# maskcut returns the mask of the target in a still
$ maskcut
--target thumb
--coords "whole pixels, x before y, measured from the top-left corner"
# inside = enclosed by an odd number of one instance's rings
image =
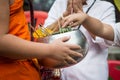
[[[63,17],[65,17],[69,15],[69,13],[70,12],[66,11],[63,13]]]
[[[70,36],[63,36],[65,37],[61,37],[60,40],[63,42],[65,42],[69,40],[70,38]]]

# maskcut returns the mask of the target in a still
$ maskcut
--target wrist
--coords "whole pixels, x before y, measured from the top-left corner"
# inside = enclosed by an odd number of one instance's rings
[[[81,24],[83,24],[87,22],[89,17],[90,16],[85,13],[81,11],[78,11],[79,16],[78,17],[80,21]]]
[[[90,16],[85,13],[82,15],[85,17],[83,21],[83,24],[87,24],[89,20]]]
[[[48,57],[52,56],[55,50],[55,47],[53,46],[54,44],[49,43],[48,45],[47,43],[46,55],[47,53],[46,57]]]
[[[39,45],[43,45],[39,47],[37,51],[38,51],[37,54],[39,55],[35,56],[39,59],[42,59],[48,57],[50,54],[51,48],[50,50],[51,46],[48,44],[44,43],[40,43]]]

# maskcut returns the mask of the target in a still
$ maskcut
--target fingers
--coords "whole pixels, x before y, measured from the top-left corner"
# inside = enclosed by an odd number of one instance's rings
[[[67,9],[68,12],[71,12],[72,7],[73,9],[74,14],[75,13],[79,11],[80,9],[82,12],[83,8],[82,10],[83,2],[82,0],[68,0]]]
[[[82,2],[82,0],[73,0],[74,6],[73,4],[74,13],[76,13],[80,10],[82,10],[82,5],[83,7]]]
[[[73,13],[73,0],[68,0],[66,12],[69,13],[67,15],[71,14],[72,11]]]
[[[80,24],[79,21],[78,21],[74,19],[73,20],[69,18],[70,19],[65,20],[62,24],[62,26],[63,28],[67,26],[75,27],[79,25]]]
[[[79,62],[84,56],[84,54],[82,53],[76,52],[78,51],[71,51],[71,54],[68,55],[76,61]]]
[[[85,52],[85,49],[82,49],[82,48],[78,50],[74,50],[82,54]]]
[[[83,57],[83,53],[84,51],[79,45],[69,44],[68,45],[70,49],[69,54],[70,58],[71,57],[74,59],[79,59],[77,58]]]
[[[86,1],[78,0],[68,0],[66,12],[63,14],[65,18],[66,15],[67,17],[66,18],[62,20],[62,27],[65,27],[69,25],[72,26],[76,26],[80,24],[77,23],[75,19],[74,17],[77,15],[72,16],[74,15],[70,16],[67,15],[70,15],[72,13],[77,13],[84,10],[82,8],[84,2]],[[73,23],[75,21],[76,22],[76,23],[75,23],[71,25],[72,21]],[[72,12],[71,13],[71,11],[72,11]]]
[[[54,66],[55,68],[59,68],[68,67],[69,66],[77,63],[77,61],[76,61],[71,57],[68,55],[69,56],[65,57],[63,61],[57,62],[59,63]]]
[[[83,54],[82,53],[78,53],[81,52],[82,50],[83,49],[79,49],[75,50],[71,50],[69,56],[73,58],[76,57],[83,57]],[[76,51],[80,51],[78,52]]]
[[[69,56],[66,57],[65,60],[69,65],[75,64],[80,60],[82,59],[83,55],[82,53],[79,53],[75,51],[71,50],[69,53]]]
[[[79,22],[75,22],[70,25],[71,26],[78,26],[79,24]]]
[[[70,24],[68,23],[70,23],[75,20],[74,19],[72,16],[74,15],[70,15],[66,17],[62,20],[62,27],[66,27],[66,26]]]
[[[54,68],[59,68],[68,67],[69,65],[65,60],[61,62],[56,65],[54,65]]]
[[[71,64],[76,64],[78,62],[75,60],[73,59],[75,58],[68,56],[67,57],[65,60],[67,63],[68,64],[73,65]]]
[[[77,26],[80,24],[81,24],[87,19],[88,15],[81,11],[77,12],[79,13],[75,13],[63,18],[62,21],[62,27],[64,27],[68,26],[68,25],[72,27]]]
[[[63,67],[67,67],[73,65],[73,64],[77,64],[77,60],[78,60],[78,58],[80,58],[81,56],[77,55],[75,52],[74,54],[76,54],[76,55],[70,55],[65,58],[64,61],[63,61],[58,64],[54,66],[55,68],[63,68]],[[73,52],[72,52],[73,53]]]
[[[78,45],[74,44],[66,43],[66,46],[70,48],[68,49],[74,50],[78,50],[82,48]]]
[[[74,57],[83,57],[82,52],[83,54],[83,49],[78,45],[74,44],[70,44],[66,43],[68,45],[66,46],[70,48],[68,49],[70,49],[68,53],[69,53],[69,56],[73,58]],[[81,53],[81,54],[80,55],[80,53]]]
[[[62,21],[62,27],[66,27],[68,25],[73,27],[73,22],[74,23],[76,23],[74,25],[79,25],[79,22],[81,22],[81,17],[82,19],[81,13],[75,13],[73,14],[72,14],[68,16],[63,18]]]
[[[63,42],[65,42],[69,40],[70,38],[70,36],[65,36],[58,39],[61,40]]]
[[[65,17],[69,15],[70,13],[71,12],[65,11],[62,16]],[[62,19],[63,19],[63,18],[62,17]]]

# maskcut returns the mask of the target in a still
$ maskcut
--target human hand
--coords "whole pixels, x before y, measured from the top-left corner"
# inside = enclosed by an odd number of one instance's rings
[[[72,12],[73,14],[73,0],[68,0],[67,2],[67,6],[66,10],[63,14],[64,17],[70,15]]]
[[[85,0],[68,0],[66,12],[70,14],[79,12],[80,9],[82,12],[83,9],[82,8],[83,4],[87,1]]]
[[[83,11],[83,1],[85,0],[73,0],[73,12],[76,13],[80,11]]]
[[[68,16],[74,13],[77,13],[84,10],[82,8],[83,4],[85,4],[86,0],[68,0],[67,7],[66,11],[65,11],[61,17],[63,19],[64,19],[64,17]],[[68,24],[70,24],[74,23],[72,22],[70,23]],[[63,23],[62,20],[61,22]],[[64,21],[65,20],[63,20],[63,21]]]
[[[62,27],[71,26],[71,27],[75,27],[83,23],[86,19],[88,15],[81,11],[77,12],[79,13],[75,13],[65,17],[62,19]]]
[[[72,64],[76,64],[78,62],[73,59],[74,58],[76,57],[77,58],[84,56],[83,55],[73,50],[80,50],[80,46],[72,44],[65,43],[65,41],[69,40],[70,37],[62,37],[64,38],[55,39],[57,40],[53,41],[53,43],[51,43],[49,47],[50,47],[51,51],[50,49],[51,54],[47,57],[49,58],[46,58],[41,61],[42,65],[48,67],[53,67],[51,68],[55,67],[53,68],[64,67],[62,66],[66,67]]]
[[[82,1],[80,0],[68,0],[67,4],[67,8],[65,12],[63,14],[64,17],[76,12],[80,10],[82,10]]]

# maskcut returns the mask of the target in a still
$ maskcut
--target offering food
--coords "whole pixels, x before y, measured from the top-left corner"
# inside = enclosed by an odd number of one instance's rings
[[[86,38],[79,29],[72,30],[70,26],[66,27],[68,28],[60,28],[58,32],[54,32],[51,30],[50,29],[41,27],[36,30],[33,34],[34,37],[37,38],[37,41],[45,43],[51,43],[52,41],[61,37],[67,36],[71,36],[71,38],[67,41],[65,42],[68,43],[80,45],[81,49],[79,50],[75,50],[81,54],[82,52],[83,56],[84,57],[71,57],[78,62],[79,62],[86,56],[88,49],[88,44]],[[52,68],[59,68],[68,67],[73,65],[75,65],[70,63],[68,64],[70,65],[66,66],[65,65],[61,63],[59,64],[55,61],[54,60],[49,58],[44,58],[46,59],[41,60],[41,64],[44,66],[46,66]]]
[[[51,30],[47,28],[45,28],[41,26],[40,26],[34,31],[33,36],[35,38],[42,38],[52,35],[59,34],[67,32],[72,31],[71,27],[69,26],[66,28],[60,28],[58,32],[54,32]]]

